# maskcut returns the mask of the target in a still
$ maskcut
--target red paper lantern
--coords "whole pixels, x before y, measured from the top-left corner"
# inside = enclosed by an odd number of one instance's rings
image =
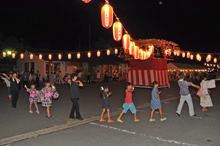
[[[116,21],[113,25],[113,37],[115,41],[120,41],[122,38],[123,31],[123,27],[120,21]]]
[[[49,61],[50,60],[52,59],[52,55],[50,53],[48,56]]]
[[[190,58],[192,61],[194,56],[192,55],[191,55]]]
[[[185,58],[185,52],[183,52],[182,55],[183,58]]]
[[[175,49],[173,53],[174,53],[174,57],[175,56],[177,55],[177,51]]]
[[[217,66],[215,65],[214,63],[213,67]]]
[[[88,3],[92,0],[81,0],[85,3]]]
[[[100,51],[97,51],[97,57],[100,57]]]
[[[110,55],[110,50],[108,48],[107,53],[107,55]]]
[[[133,54],[135,59],[137,59],[138,58],[139,48],[138,46],[135,46],[134,50],[134,54]]]
[[[213,61],[215,63],[217,63],[217,58],[214,58]]]
[[[68,59],[71,59],[71,53],[68,54]]]
[[[129,53],[131,55],[135,54],[134,53],[135,44],[132,40],[132,42],[130,42]]]
[[[80,53],[77,53],[77,59],[80,59],[80,55],[81,57]]]
[[[124,34],[123,36],[123,40],[122,41],[123,47],[125,50],[129,49],[130,45],[130,35],[128,34]]]
[[[91,56],[91,52],[88,52],[88,58],[92,57]]]
[[[12,53],[12,57],[14,60],[15,56],[15,53]]]
[[[33,54],[31,52],[30,57],[31,61],[33,58]]]
[[[117,53],[118,55],[118,49],[116,47],[114,51],[116,55]]]
[[[22,52],[20,55],[21,60],[22,59],[24,58],[24,54]]]
[[[149,51],[147,51],[146,54],[146,59],[147,59],[151,56],[151,52]]]
[[[60,54],[58,54],[58,59],[61,60],[62,59],[62,55]]]
[[[111,27],[113,22],[113,10],[112,6],[108,3],[106,3],[101,9],[101,19],[103,27],[107,28],[107,29]]]
[[[3,57],[6,57],[6,52],[5,51],[2,53]]]
[[[219,65],[216,66],[219,67]]]
[[[187,58],[190,58],[190,54],[191,53],[187,52]]]
[[[42,58],[42,54],[39,54],[39,60],[43,59]]]
[[[204,63],[204,66],[206,66],[206,63]]]

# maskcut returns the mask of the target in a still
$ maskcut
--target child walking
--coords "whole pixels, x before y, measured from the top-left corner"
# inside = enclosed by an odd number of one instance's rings
[[[110,123],[113,123],[114,121],[115,120],[111,120],[110,117],[110,111],[109,106],[110,108],[109,99],[110,94],[111,96],[111,92],[109,92],[109,90],[107,86],[102,86],[101,89],[100,98],[104,99],[103,100],[102,105],[103,109],[101,115],[100,122],[104,122],[107,120],[103,119],[103,117],[105,112],[107,109],[107,113],[108,121],[106,122]]]
[[[32,83],[31,86],[31,88],[27,88],[27,87],[25,84],[24,86],[26,89],[28,93],[30,93],[29,101],[30,101],[29,109],[29,113],[33,114],[31,113],[33,113],[32,108],[32,104],[34,103],[35,104],[36,112],[37,114],[41,114],[40,113],[38,109],[37,100],[38,102],[38,97],[37,96],[38,92],[35,88],[35,84]]]
[[[129,109],[134,115],[134,121],[137,122],[141,120],[137,119],[136,110],[134,103],[133,105],[132,96],[132,92],[134,91],[134,87],[130,85],[132,84],[129,82],[128,81],[125,85],[126,88],[125,93],[126,97],[125,95],[125,102],[123,106],[123,109],[121,113],[117,119],[117,121],[123,123],[123,120],[122,122],[121,118],[124,113],[126,114]]]
[[[161,104],[160,98],[159,94],[162,92],[160,91],[159,93],[158,87],[158,82],[156,81],[155,80],[152,84],[154,88],[153,87],[152,93],[151,108],[151,116],[149,121],[152,122],[156,120],[154,118],[153,120],[153,115],[156,109],[159,109],[159,113],[161,118],[161,121],[165,121],[166,119],[166,117],[163,117],[162,113]]]
[[[58,98],[59,94],[56,91],[56,89],[54,85],[47,81],[45,84],[45,87],[41,89],[40,93],[40,97],[42,104],[43,107],[46,107],[47,115],[46,117],[49,119],[55,117],[51,115],[50,114],[50,108],[52,105],[52,95],[55,99]]]

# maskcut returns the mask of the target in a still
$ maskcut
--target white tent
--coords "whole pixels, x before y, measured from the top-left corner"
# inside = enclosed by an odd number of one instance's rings
[[[168,70],[178,70],[183,71],[187,70],[192,71],[207,71],[207,68],[197,64],[192,64],[178,63],[171,62],[167,64]]]

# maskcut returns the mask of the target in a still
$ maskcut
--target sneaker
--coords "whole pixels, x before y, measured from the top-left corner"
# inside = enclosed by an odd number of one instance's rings
[[[113,121],[115,120],[109,120],[106,122],[111,123],[115,122]]]
[[[161,121],[165,121],[166,119],[166,118],[165,116],[162,120],[161,118]]]
[[[191,116],[189,117],[197,117],[197,115],[195,114]]]
[[[34,111],[30,111],[28,112],[32,114],[33,112]]]
[[[153,122],[155,121],[155,119],[151,119],[148,121]]]
[[[117,120],[117,122],[123,123],[123,121],[121,120]]]
[[[101,122],[105,122],[107,120],[103,119],[98,120]]]
[[[180,114],[176,113],[174,114],[177,116],[182,116]]]

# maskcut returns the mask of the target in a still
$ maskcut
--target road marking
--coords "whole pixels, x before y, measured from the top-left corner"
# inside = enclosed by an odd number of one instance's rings
[[[93,122],[92,122],[88,124],[93,125],[109,129],[115,130],[120,132],[134,135],[142,137],[147,137],[145,138],[157,140],[162,142],[171,143],[179,145],[190,146],[199,146],[199,145],[187,143],[188,142],[182,142],[174,140],[169,140],[162,138],[153,136],[149,136],[145,134],[141,133],[139,133],[123,129],[121,129],[114,127],[100,124]]]

